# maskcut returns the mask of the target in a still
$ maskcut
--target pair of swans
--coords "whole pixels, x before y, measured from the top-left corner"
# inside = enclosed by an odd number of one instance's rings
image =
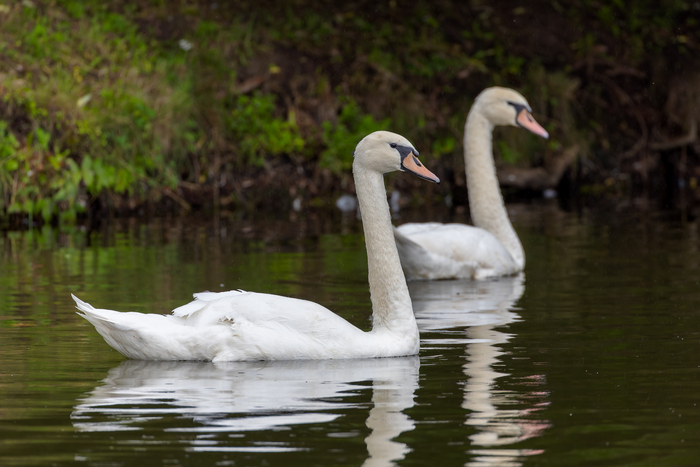
[[[455,228],[438,224],[414,224],[394,230],[382,175],[394,171],[405,171],[437,184],[440,180],[417,160],[418,152],[408,140],[394,133],[379,131],[364,138],[355,149],[353,168],[357,196],[362,216],[368,260],[368,275],[372,308],[372,330],[364,332],[324,307],[309,301],[268,294],[239,291],[197,293],[194,301],[176,309],[168,316],[97,309],[73,296],[81,315],[92,323],[108,344],[127,357],[142,360],[204,360],[215,361],[339,359],[406,356],[419,352],[419,334],[399,254],[409,250],[409,256],[402,255],[403,267],[412,277],[423,277],[421,270],[411,265],[421,258],[440,264],[442,251],[431,252],[429,242],[421,242],[428,230],[436,230],[446,243],[445,229]],[[520,270],[524,262],[522,248],[508,220],[495,176],[491,151],[491,131],[495,125],[519,125],[546,137],[546,132],[533,120],[526,100],[515,91],[492,87],[478,96],[467,121],[465,141],[481,156],[474,165],[468,161],[467,170],[475,170],[487,183],[469,180],[469,187],[486,193],[484,200],[472,208],[473,218],[486,219],[485,229],[504,221],[514,237],[499,248],[505,250],[515,244],[520,250]],[[488,187],[490,181],[494,184],[495,192]],[[477,278],[485,275],[469,273]],[[475,207],[481,216],[475,216]],[[505,269],[504,274],[515,272]]]

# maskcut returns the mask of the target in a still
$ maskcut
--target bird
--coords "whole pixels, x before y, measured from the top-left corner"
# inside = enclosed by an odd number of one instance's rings
[[[535,121],[530,106],[524,97],[515,90],[499,87],[492,87],[484,90],[477,97],[468,115],[465,126],[464,151],[470,211],[475,226],[453,223],[407,223],[395,228],[394,232],[403,270],[408,280],[468,279],[477,280],[515,274],[523,270],[525,265],[525,257],[522,245],[508,217],[498,182],[492,150],[492,132],[496,125],[521,127],[546,139],[549,133]]]
[[[310,301],[276,295],[237,290],[195,293],[193,301],[175,309],[168,316],[150,313],[122,312],[96,308],[72,295],[80,315],[92,323],[108,344],[128,358],[142,360],[193,360],[212,361],[303,360],[366,358],[416,355],[419,350],[419,334],[406,281],[401,268],[393,233],[383,174],[395,171],[409,172],[434,183],[441,181],[418,160],[418,152],[405,137],[386,131],[377,131],[359,141],[354,153],[353,172],[360,207],[368,259],[368,278],[372,308],[372,330],[363,331],[323,306]]]

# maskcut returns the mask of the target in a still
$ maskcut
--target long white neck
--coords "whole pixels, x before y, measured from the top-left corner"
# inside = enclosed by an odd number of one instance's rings
[[[470,209],[474,225],[491,233],[504,245],[518,265],[522,268],[525,263],[524,251],[517,235],[508,217],[500,189],[496,173],[492,149],[492,134],[494,126],[480,111],[479,107],[472,107],[465,125],[464,149],[465,163]]]
[[[353,170],[356,189],[362,220],[368,259],[369,285],[373,312],[372,318],[374,331],[385,329],[397,333],[415,333],[415,339],[418,339],[418,331],[406,282],[401,266],[395,242],[384,182],[383,175],[375,171],[371,171],[354,164]]]

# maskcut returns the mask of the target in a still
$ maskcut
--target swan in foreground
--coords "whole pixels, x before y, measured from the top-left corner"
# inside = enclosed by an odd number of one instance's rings
[[[548,138],[548,132],[536,122],[531,114],[531,109],[525,98],[515,91],[507,88],[493,87],[485,90],[477,97],[468,115],[465,127],[464,152],[470,210],[475,225],[430,223],[408,223],[400,226],[394,231],[402,266],[408,280],[461,279],[465,278],[480,279],[515,274],[523,270],[525,263],[524,251],[519,239],[510,222],[499,187],[492,151],[492,131],[496,125],[508,125],[522,127],[537,135]]]
[[[405,278],[402,271],[394,239],[384,183],[383,174],[394,171],[405,171],[439,184],[439,179],[419,162],[418,153],[409,141],[397,134],[382,131],[370,134],[359,143],[355,151],[353,169],[357,195],[361,211],[367,251],[373,327],[366,333],[320,305],[309,301],[268,294],[238,291],[197,293],[193,301],[174,310],[169,316],[97,309],[73,296],[81,315],[92,323],[108,344],[127,357],[142,360],[208,360],[215,361],[338,359],[405,356],[417,354],[419,350],[419,334]]]

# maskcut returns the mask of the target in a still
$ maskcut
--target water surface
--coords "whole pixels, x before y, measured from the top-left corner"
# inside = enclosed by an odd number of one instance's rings
[[[310,214],[282,220],[241,220],[234,217],[115,221],[94,232],[45,229],[0,235],[0,464],[11,466],[50,465],[128,466],[133,465],[467,465],[471,466],[568,465],[696,465],[700,452],[700,234],[697,222],[682,222],[662,213],[565,212],[550,204],[511,205],[511,216],[528,256],[524,275],[485,282],[447,281],[409,284],[422,339],[420,356],[402,358],[319,362],[254,362],[217,364],[201,362],[140,362],[126,360],[108,347],[92,326],[75,314],[70,292],[101,308],[164,313],[190,300],[193,291],[241,289],[277,293],[318,301],[363,329],[370,328],[366,265],[361,225],[354,216]],[[396,223],[425,216],[425,212],[406,212]],[[451,215],[436,211],[432,220],[448,220]]]

